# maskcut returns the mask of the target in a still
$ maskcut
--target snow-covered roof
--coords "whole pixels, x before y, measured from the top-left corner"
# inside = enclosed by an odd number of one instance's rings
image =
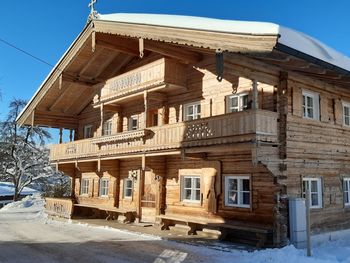
[[[261,35],[279,35],[278,43],[300,52],[346,70],[350,72],[350,58],[324,44],[316,39],[305,34],[273,23],[263,22],[240,21],[216,19],[210,18],[188,16],[153,14],[141,14],[117,13],[115,14],[99,15],[98,20],[147,25],[197,30],[215,32],[238,34]]]
[[[14,194],[14,188],[15,188],[13,183],[9,182],[0,182],[0,196],[13,196]],[[38,193],[39,192],[35,190],[28,187],[24,187],[24,188],[21,193],[21,195],[30,195],[36,193]]]

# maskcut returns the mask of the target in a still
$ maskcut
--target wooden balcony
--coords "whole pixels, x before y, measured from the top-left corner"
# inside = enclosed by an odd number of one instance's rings
[[[159,127],[155,127],[134,131],[130,131],[117,134],[56,145],[52,145],[50,157],[51,161],[70,160],[85,158],[97,158],[127,154],[163,151],[203,146],[216,145],[239,142],[257,140],[271,142],[277,142],[277,113],[261,110],[248,110],[250,111],[239,112],[173,124],[170,124]]]
[[[146,65],[130,71],[108,80],[101,90],[101,94],[100,98],[94,98],[94,104],[103,103],[108,104],[108,103],[121,100],[121,98],[137,94],[143,95],[142,91],[149,90],[157,90],[175,87],[184,87],[186,83],[186,75],[185,66],[173,60],[162,58]]]

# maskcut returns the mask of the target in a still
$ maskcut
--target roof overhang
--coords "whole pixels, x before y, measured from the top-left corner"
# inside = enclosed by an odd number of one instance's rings
[[[79,114],[88,104],[99,85],[95,86],[96,83],[101,83],[120,72],[111,70],[111,68],[121,69],[130,59],[138,57],[138,39],[144,39],[150,51],[165,55],[161,45],[169,45],[168,51],[178,50],[178,57],[188,63],[195,61],[200,53],[213,53],[220,51],[243,53],[249,56],[280,67],[313,77],[319,78],[333,84],[345,87],[350,84],[350,60],[316,40],[298,32],[269,23],[231,21],[214,19],[172,16],[153,15],[118,14],[120,15],[101,16],[97,19],[90,21],[49,74],[16,120],[21,125],[46,125],[51,127],[76,128],[76,121]],[[111,56],[107,52],[113,51],[113,45],[119,45],[111,59],[101,69],[97,70],[101,63]],[[62,100],[74,99],[66,109],[59,108]],[[75,104],[84,106],[76,111],[71,111],[69,107],[74,108]],[[299,43],[295,44],[293,40],[304,41],[304,46]],[[100,50],[95,50],[99,43],[103,43]],[[42,102],[52,100],[47,106]],[[181,50],[178,46],[187,47]]]

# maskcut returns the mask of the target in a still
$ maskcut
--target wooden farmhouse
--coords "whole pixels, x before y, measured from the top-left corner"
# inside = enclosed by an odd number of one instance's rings
[[[38,125],[60,129],[59,143],[51,146],[50,158],[53,165],[72,178],[72,199],[47,199],[47,210],[55,214],[67,217],[74,215],[131,221],[157,223],[165,230],[176,224],[188,225],[190,235],[206,228],[220,230],[223,236],[241,239],[256,239],[257,245],[284,246],[288,239],[288,198],[303,197],[308,189],[311,197],[311,225],[313,233],[348,227],[350,222],[350,59],[305,34],[270,23],[232,21],[193,17],[164,15],[113,14],[98,15],[89,22],[44,81],[17,120],[20,125]]]

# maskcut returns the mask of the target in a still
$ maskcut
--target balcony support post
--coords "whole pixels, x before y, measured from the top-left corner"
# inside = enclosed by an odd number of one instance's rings
[[[62,144],[63,140],[62,141],[63,134],[63,130],[61,127],[59,130],[59,144]]]
[[[252,82],[253,92],[253,98],[252,109],[256,110],[257,109],[259,108],[258,97],[258,85],[256,80],[255,78]]]
[[[148,95],[147,91],[144,91],[144,126],[142,127],[147,128],[148,120]]]
[[[69,137],[71,143],[73,139],[73,131],[74,130],[70,129],[70,134]]]
[[[103,103],[101,103],[100,108],[100,136],[103,136],[103,132],[104,116],[104,107]]]

